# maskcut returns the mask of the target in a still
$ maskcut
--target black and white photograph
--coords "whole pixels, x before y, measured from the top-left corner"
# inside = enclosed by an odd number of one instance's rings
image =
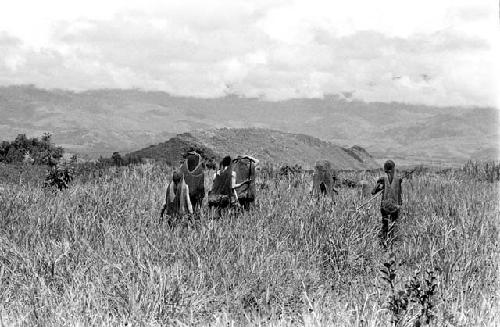
[[[496,0],[207,0],[15,0],[0,3],[0,326],[235,326],[442,327],[500,327],[500,23],[500,2]]]

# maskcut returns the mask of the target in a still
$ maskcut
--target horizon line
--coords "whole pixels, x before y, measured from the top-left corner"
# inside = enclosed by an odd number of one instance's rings
[[[336,93],[326,93],[321,96],[315,97],[291,97],[284,99],[277,99],[275,100],[264,97],[246,96],[243,94],[228,92],[226,94],[212,97],[191,95],[181,95],[173,94],[167,91],[156,89],[148,89],[140,87],[119,88],[115,87],[90,88],[86,89],[76,89],[53,87],[54,88],[39,86],[34,83],[20,83],[18,84],[0,84],[0,88],[28,88],[46,91],[56,91],[77,94],[82,94],[99,91],[133,91],[145,93],[162,93],[173,98],[178,98],[204,100],[214,100],[231,98],[235,98],[245,100],[255,100],[261,102],[277,103],[298,100],[327,100],[331,98],[338,102],[347,103],[380,104],[401,104],[409,106],[417,106],[445,108],[457,108],[480,109],[493,109],[500,110],[500,103],[495,106],[491,105],[431,105],[423,103],[411,102],[387,101],[367,101],[363,99],[357,98],[355,96],[347,97],[342,94],[347,91],[343,91]],[[348,91],[353,94],[356,91]]]

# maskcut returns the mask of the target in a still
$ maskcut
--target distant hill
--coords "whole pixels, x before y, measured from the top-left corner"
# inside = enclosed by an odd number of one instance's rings
[[[202,149],[209,158],[214,157],[218,160],[228,154],[234,157],[238,155],[250,154],[265,162],[272,162],[278,164],[298,164],[306,168],[312,168],[316,160],[325,159],[329,160],[335,169],[366,169],[379,168],[378,164],[369,153],[359,146],[344,148],[308,135],[287,133],[263,128],[241,128],[233,129],[224,128],[220,129],[203,130],[180,134],[165,142],[130,153],[130,155],[137,155],[147,158],[164,160],[171,164],[178,164],[183,154],[192,147]]]
[[[371,103],[355,100],[346,100],[339,96],[333,95],[312,99],[295,99],[273,102],[255,98],[244,98],[234,95],[212,99],[172,96],[164,92],[155,91],[106,89],[75,92],[64,90],[46,90],[27,85],[0,87],[0,140],[14,139],[19,132],[32,136],[39,136],[46,132],[52,133],[55,142],[72,152],[84,153],[90,156],[109,155],[114,151],[127,152],[143,148],[151,144],[156,144],[184,132],[226,127],[233,128],[261,127],[293,133],[310,135],[346,147],[360,145],[376,158],[399,158],[410,163],[440,162],[447,163],[461,163],[478,153],[487,158],[496,153],[487,149],[499,148],[499,125],[498,110],[494,108],[438,107],[397,103]]]

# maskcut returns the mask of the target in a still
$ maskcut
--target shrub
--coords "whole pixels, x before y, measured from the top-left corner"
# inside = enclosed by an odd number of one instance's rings
[[[57,147],[52,143],[51,134],[47,133],[40,138],[27,138],[25,134],[19,134],[13,142],[3,141],[0,146],[0,162],[7,163],[22,163],[25,158],[25,156],[28,152],[33,161],[33,163],[39,165],[47,165],[51,166],[55,165],[60,158],[62,158],[64,151],[62,147]]]
[[[74,179],[74,169],[69,165],[56,165],[49,169],[45,178],[45,187],[55,187],[60,191],[69,187],[69,183]]]
[[[397,289],[396,284],[397,272],[396,261],[393,254],[391,255],[380,270],[382,274],[381,278],[390,288],[390,295],[386,302],[386,307],[391,313],[391,321],[394,326],[401,326],[406,322],[412,322],[412,326],[418,327],[422,324],[429,324],[435,317],[433,310],[437,293],[437,286],[438,288],[436,274],[440,269],[427,270],[423,285],[419,279],[420,271],[417,270],[408,282],[404,284],[404,288]]]

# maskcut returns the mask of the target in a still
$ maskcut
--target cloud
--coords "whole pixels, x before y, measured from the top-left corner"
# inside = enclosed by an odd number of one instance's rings
[[[8,33],[4,31],[0,31],[0,47],[3,48],[19,46],[22,43],[20,39],[12,36],[8,34]]]
[[[248,1],[219,0],[207,4],[196,1],[128,1],[118,2],[113,0],[100,7],[99,2],[78,5],[76,9],[57,1],[38,7],[39,15],[32,15],[32,25],[9,18],[9,13],[0,15],[0,83],[34,83],[43,87],[69,88],[79,90],[104,87],[134,87],[163,90],[177,95],[216,97],[232,92],[242,95],[279,99],[294,97],[318,97],[333,93],[352,92],[352,97],[369,101],[398,101],[445,105],[495,105],[497,90],[495,54],[498,50],[497,33],[489,32],[491,22],[490,5],[463,0],[457,6],[452,1],[403,4],[399,1],[366,2],[357,0],[348,3],[332,1]],[[40,27],[34,39],[29,32],[30,27]],[[21,17],[21,9],[16,7],[10,14]],[[51,12],[59,5],[62,12]]]
[[[316,41],[305,46],[287,45],[276,46],[268,52],[268,65],[258,71],[254,70],[250,71],[244,80],[241,90],[252,90],[251,94],[266,94],[273,98],[282,98],[300,96],[315,96],[354,90],[354,97],[370,101],[397,101],[433,104],[494,104],[495,94],[495,76],[491,69],[494,64],[491,47],[483,40],[460,36],[455,33],[441,32],[428,35],[416,35],[409,38],[389,37],[377,32],[364,31],[338,38],[323,31],[314,35]],[[279,84],[284,87],[276,88]],[[400,80],[394,79],[398,75]]]
[[[450,16],[456,16],[459,20],[464,21],[474,21],[474,22],[486,20],[492,16],[491,8],[484,6],[479,6],[470,4],[461,7],[450,10]],[[496,16],[496,12],[495,14],[492,14]]]

